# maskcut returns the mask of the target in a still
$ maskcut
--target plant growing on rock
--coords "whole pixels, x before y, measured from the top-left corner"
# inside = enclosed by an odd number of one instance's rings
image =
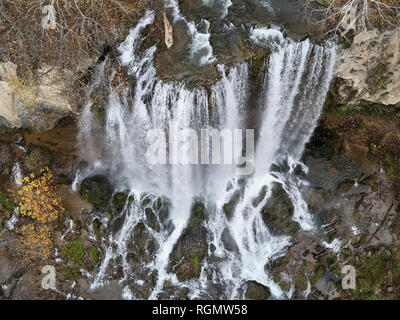
[[[18,254],[24,259],[29,261],[37,259],[41,259],[45,260],[49,259],[52,253],[53,243],[53,237],[51,232],[46,225],[38,225],[34,223],[29,223],[31,224],[24,225],[16,229],[16,233],[19,241],[22,246]]]
[[[60,215],[65,211],[61,203],[61,199],[56,193],[52,172],[46,167],[41,170],[41,175],[37,178],[33,173],[22,180],[23,184],[22,188],[17,193],[15,199],[18,206],[17,212],[23,216],[28,218],[30,222],[17,228],[15,232],[21,245],[19,255],[29,261],[40,259],[46,260],[51,257],[53,246],[53,237],[51,229],[51,223],[58,219]]]
[[[19,207],[18,211],[21,215],[30,217],[39,222],[44,223],[55,221],[64,210],[64,209],[61,203],[61,199],[57,194],[55,190],[55,185],[53,179],[53,175],[47,167],[41,170],[42,175],[36,178],[33,172],[30,176],[26,177],[22,180],[23,184],[22,188],[18,191],[17,200]]]

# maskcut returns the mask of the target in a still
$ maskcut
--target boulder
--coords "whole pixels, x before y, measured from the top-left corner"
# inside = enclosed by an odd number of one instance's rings
[[[175,245],[170,260],[169,272],[174,272],[180,281],[184,281],[196,278],[200,275],[202,261],[206,258],[208,252],[207,235],[207,231],[204,225],[204,221],[207,215],[204,205],[200,203],[193,205],[192,214],[187,227]]]
[[[113,187],[110,183],[106,177],[99,175],[95,176],[84,179],[81,185],[80,190],[80,194],[83,199],[92,204],[96,206],[102,207],[106,207],[113,193]]]
[[[246,299],[255,300],[267,300],[271,295],[270,290],[266,287],[262,285],[255,281],[248,281],[247,284]]]
[[[294,212],[294,208],[292,203],[286,192],[283,188],[281,184],[274,183],[271,196],[262,210],[263,218],[264,221],[273,235],[280,235],[293,233],[298,232],[299,226],[296,222],[292,221],[292,217]]]
[[[63,118],[73,113],[72,107],[68,101],[64,93],[67,87],[66,80],[60,75],[68,72],[57,68],[48,66],[44,66],[38,70],[39,77],[39,81],[35,82],[20,78],[17,74],[17,66],[11,62],[0,63],[0,129],[22,128],[37,131],[46,131],[51,129]]]

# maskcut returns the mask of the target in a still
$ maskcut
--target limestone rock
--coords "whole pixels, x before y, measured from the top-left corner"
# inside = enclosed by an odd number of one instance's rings
[[[354,39],[353,45],[348,49],[343,50],[335,72],[334,87],[337,101],[341,104],[358,104],[362,100],[374,103],[378,103],[386,105],[394,105],[400,102],[400,27],[393,31],[389,31],[379,34],[374,30],[358,34]]]
[[[40,80],[36,83],[18,77],[17,72],[17,66],[11,62],[0,63],[0,127],[7,128],[23,128],[35,131],[44,131],[52,129],[58,122],[62,118],[67,116],[73,112],[72,108],[70,104],[63,93],[67,86],[61,74],[67,71],[48,66],[43,66],[38,72]]]

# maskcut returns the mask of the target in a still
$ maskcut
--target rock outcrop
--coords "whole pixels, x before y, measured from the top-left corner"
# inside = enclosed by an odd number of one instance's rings
[[[336,95],[336,102],[343,104],[358,104],[363,100],[369,102],[387,105],[394,105],[400,102],[400,27],[393,31],[389,31],[379,34],[374,30],[358,34],[354,39],[352,46],[342,52],[335,74],[334,90]]]
[[[66,71],[51,67],[45,66],[38,70],[39,80],[35,81],[25,80],[18,76],[17,71],[17,65],[11,62],[0,63],[0,128],[20,128],[29,129],[35,131],[44,131],[49,130],[55,127],[59,120],[69,115],[73,112],[72,107],[66,98],[64,92],[67,86],[60,75]]]

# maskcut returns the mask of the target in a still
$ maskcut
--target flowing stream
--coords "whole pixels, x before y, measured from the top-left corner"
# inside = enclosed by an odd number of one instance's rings
[[[189,165],[177,164],[151,165],[145,160],[149,144],[146,135],[149,129],[158,129],[170,138],[173,124],[177,130],[191,128],[199,132],[203,128],[228,129],[245,128],[249,122],[250,66],[246,61],[232,66],[217,65],[222,78],[209,88],[188,86],[185,82],[166,82],[158,78],[153,61],[157,46],[142,50],[138,49],[144,38],[143,30],[154,21],[154,13],[148,12],[131,31],[119,48],[121,66],[127,68],[133,84],[131,89],[116,90],[110,94],[105,123],[104,154],[100,167],[106,168],[121,190],[130,189],[130,196],[121,215],[122,226],[107,239],[106,253],[98,273],[92,282],[91,289],[98,288],[110,280],[112,271],[119,267],[123,270],[124,298],[137,299],[136,291],[152,278],[147,297],[151,299],[161,298],[166,285],[185,288],[190,298],[243,298],[246,281],[255,281],[269,288],[275,298],[289,297],[273,280],[266,267],[268,263],[283,255],[291,240],[289,236],[273,236],[262,218],[261,210],[270,198],[273,183],[281,183],[295,207],[293,218],[306,233],[316,228],[313,217],[301,195],[302,180],[293,173],[298,167],[307,170],[300,162],[304,147],[316,126],[331,80],[337,52],[334,44],[313,45],[309,40],[298,42],[285,38],[278,29],[256,28],[250,30],[250,41],[272,52],[262,68],[261,83],[257,99],[257,120],[254,165],[254,172],[249,176],[235,176],[235,165]],[[199,262],[198,278],[180,281],[171,267],[171,254],[190,223],[193,206],[200,198],[209,214],[205,222],[207,255]],[[202,47],[206,49],[200,64],[212,63],[214,59],[207,34],[199,35],[193,23],[190,28],[193,40],[190,54],[195,55]],[[94,123],[88,104],[80,122],[80,138],[90,151]],[[133,269],[129,253],[142,246],[141,254],[136,254]],[[229,217],[223,207],[233,199],[235,204]],[[286,163],[287,170],[271,171],[271,165]],[[228,233],[234,250],[227,248],[223,240]],[[169,6],[175,8],[175,18],[180,19],[180,11],[173,0]],[[231,1],[224,1],[228,8]],[[143,245],[143,233],[147,240]]]

